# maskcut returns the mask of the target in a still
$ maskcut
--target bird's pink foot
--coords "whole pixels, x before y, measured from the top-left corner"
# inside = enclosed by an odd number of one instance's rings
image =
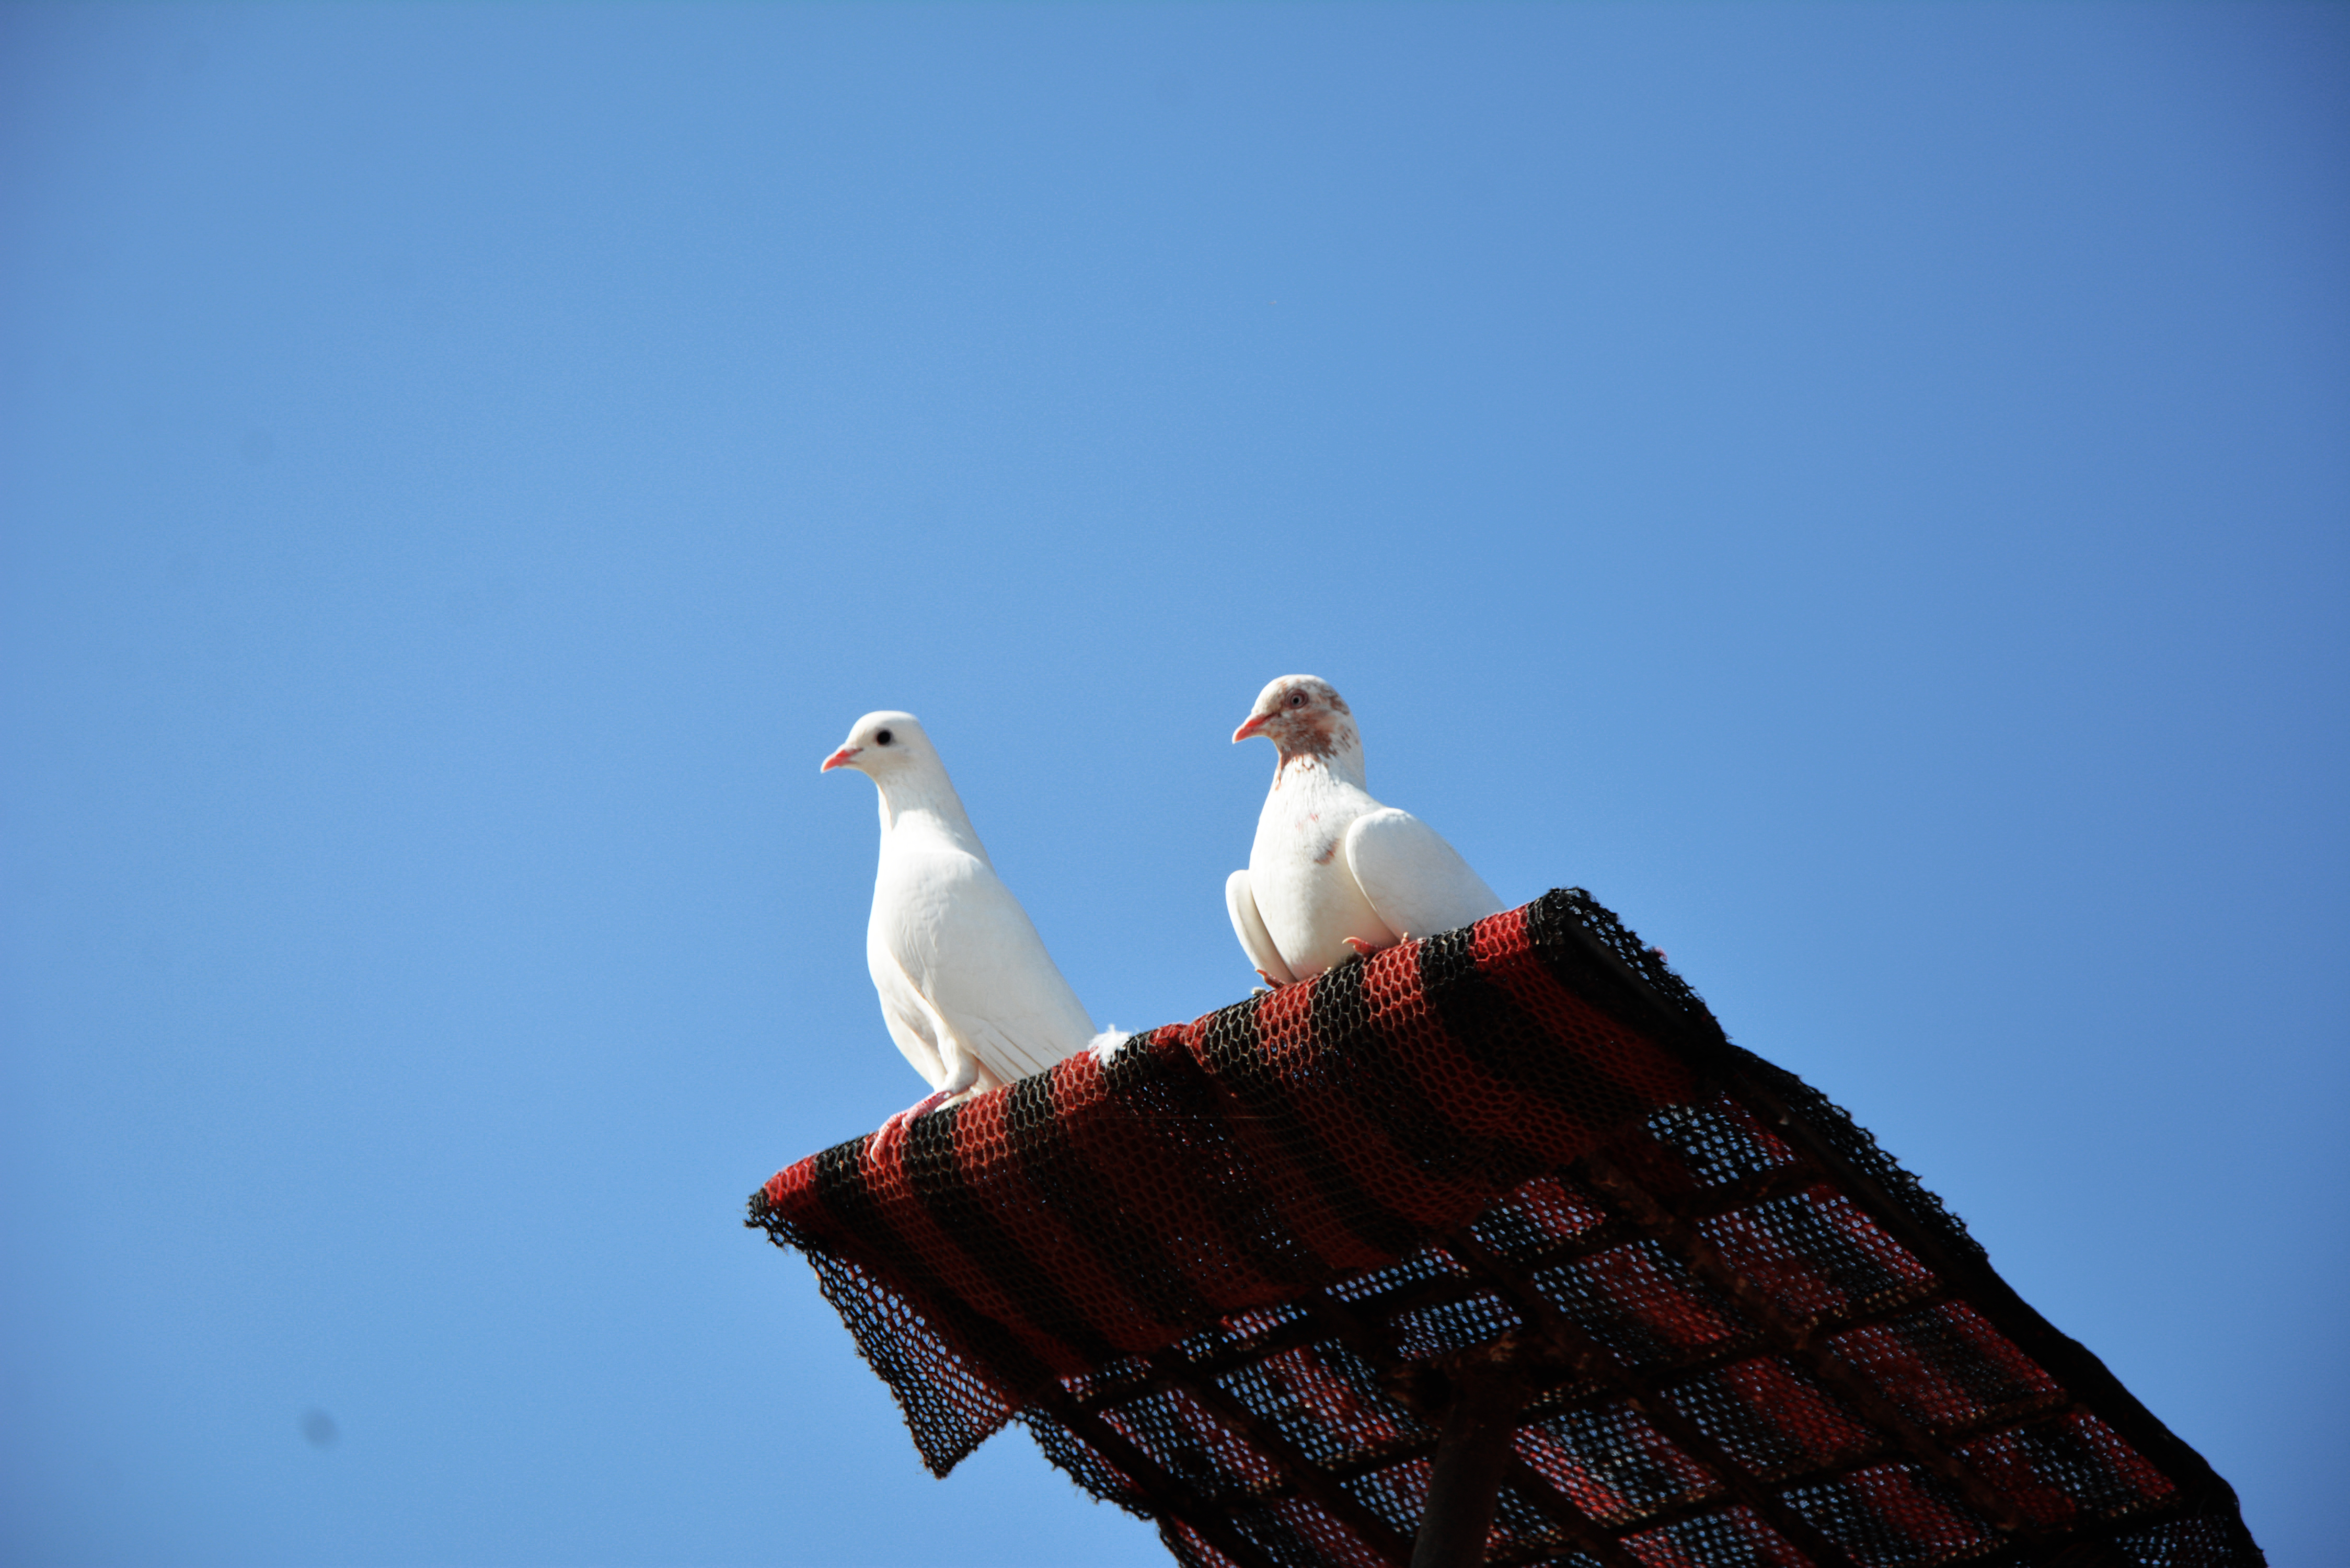
[[[1288,982],[1276,979],[1262,969],[1255,970],[1267,988],[1273,990],[1283,989]]]
[[[1359,956],[1367,958],[1381,950],[1372,944],[1348,935],[1342,940]]]
[[[892,1141],[905,1137],[912,1121],[931,1112],[953,1096],[953,1092],[941,1090],[932,1093],[912,1106],[889,1116],[874,1134],[868,1147],[873,1152],[879,1152]]]
[[[949,1091],[937,1091],[889,1117],[883,1127],[902,1128],[908,1124],[937,1108],[951,1096]]]

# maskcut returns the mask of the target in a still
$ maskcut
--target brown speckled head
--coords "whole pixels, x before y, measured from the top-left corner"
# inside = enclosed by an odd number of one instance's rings
[[[1327,758],[1337,753],[1359,752],[1359,739],[1347,704],[1327,682],[1313,675],[1288,675],[1274,680],[1263,690],[1245,722],[1233,733],[1234,742],[1261,734],[1274,742],[1284,762],[1303,757]]]

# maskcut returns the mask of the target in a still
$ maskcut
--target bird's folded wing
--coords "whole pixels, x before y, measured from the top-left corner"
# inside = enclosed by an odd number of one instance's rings
[[[1236,935],[1253,967],[1280,984],[1292,983],[1295,978],[1269,935],[1254,901],[1247,869],[1236,870],[1228,877],[1225,890],[1228,913]]]
[[[961,867],[951,895],[953,940],[914,942],[924,993],[964,1048],[1004,1083],[1042,1071],[1085,1045],[1094,1033],[1092,1023],[1054,961],[1019,902],[990,868],[974,861]]]
[[[987,1074],[992,1074],[999,1083],[1007,1085],[1048,1069],[1069,1052],[1055,1054],[1051,1046],[1033,1032],[1008,1033],[982,1019],[971,1026],[968,1042]]]
[[[948,1081],[949,1072],[938,1045],[929,1036],[926,1019],[920,1021],[911,1007],[905,1010],[905,1016],[892,1010],[884,1002],[884,1019],[886,1027],[905,1058],[933,1089],[939,1088]]]
[[[1400,936],[1416,939],[1464,926],[1504,908],[1501,899],[1440,835],[1407,812],[1385,807],[1357,818],[1348,826],[1344,847],[1349,869],[1378,916]]]
[[[886,1028],[905,1058],[934,1090],[947,1081],[948,1070],[942,1059],[932,1011],[914,977],[910,976],[885,942],[876,940],[868,929],[868,969],[878,994]]]

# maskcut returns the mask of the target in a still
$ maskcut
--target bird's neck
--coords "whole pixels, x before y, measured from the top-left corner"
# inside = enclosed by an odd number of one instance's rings
[[[884,839],[901,833],[941,838],[986,863],[989,858],[952,785],[942,777],[933,781],[902,776],[879,785],[879,812]]]
[[[1364,759],[1359,742],[1343,736],[1337,743],[1322,750],[1282,754],[1278,762],[1274,787],[1276,792],[1287,788],[1309,789],[1333,783],[1345,784],[1367,793]]]

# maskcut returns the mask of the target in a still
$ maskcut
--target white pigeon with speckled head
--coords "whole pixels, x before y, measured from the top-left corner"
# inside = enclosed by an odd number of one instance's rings
[[[819,769],[850,768],[867,774],[877,785],[882,837],[867,943],[868,966],[889,1032],[909,1062],[931,1084],[934,1093],[885,1124],[895,1127],[957,1096],[990,1089],[1046,1069],[1079,1049],[1103,1042],[1018,901],[997,875],[932,745],[913,715],[892,711],[866,714]]]
[[[1275,987],[1316,975],[1349,956],[1467,925],[1506,906],[1444,838],[1408,813],[1383,805],[1367,792],[1361,742],[1348,706],[1327,682],[1313,676],[1293,674],[1268,683],[1232,739],[1237,742],[1261,734],[1274,742],[1279,754],[1273,784],[1263,808],[1247,869],[1232,873],[1225,887],[1228,909],[1238,939],[1260,975]]]

